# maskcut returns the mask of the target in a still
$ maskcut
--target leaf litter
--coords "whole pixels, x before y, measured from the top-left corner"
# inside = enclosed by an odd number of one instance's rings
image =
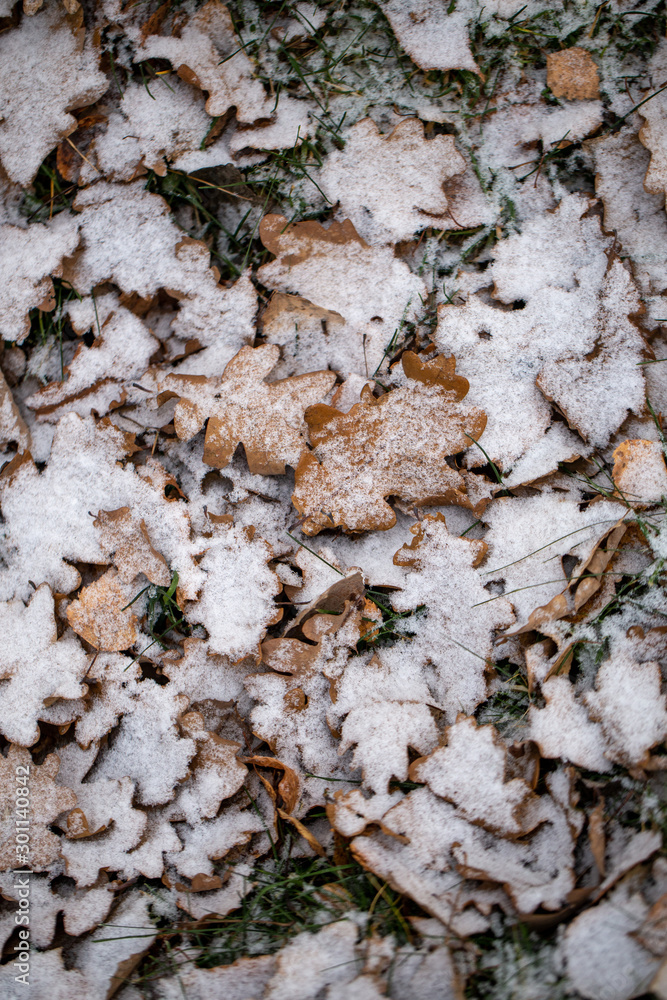
[[[664,327],[666,14],[662,2],[567,3],[392,0],[268,4],[217,0],[0,3],[0,599],[0,781],[11,803],[18,774],[29,774],[31,985],[36,996],[169,1000],[173,998],[420,1000],[667,997],[666,739],[667,337]],[[14,810],[3,811],[0,994],[23,996],[14,968],[17,852]]]

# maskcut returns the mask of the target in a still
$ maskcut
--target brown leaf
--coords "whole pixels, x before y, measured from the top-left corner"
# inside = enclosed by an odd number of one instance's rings
[[[386,530],[395,524],[395,514],[385,499],[391,495],[419,505],[453,503],[472,508],[462,476],[447,464],[447,457],[465,449],[482,434],[486,421],[483,411],[459,404],[469,388],[466,380],[455,375],[455,359],[439,357],[424,363],[410,351],[401,359],[408,383],[376,399],[367,386],[362,391],[361,401],[346,414],[326,405],[313,406],[305,413],[316,454],[304,453],[297,469],[293,504],[303,516],[302,531],[312,536],[326,527],[343,527],[345,531]]]
[[[547,54],[547,85],[556,97],[563,97],[567,99],[594,100],[599,98],[599,80],[597,67],[588,50],[578,47],[571,48]]]
[[[54,780],[60,768],[60,759],[55,753],[49,754],[41,765],[35,765],[29,751],[10,745],[6,758],[0,754],[0,787],[5,805],[1,822],[2,836],[0,843],[0,869],[5,870],[27,865],[35,871],[42,871],[61,856],[60,839],[50,830],[50,826],[61,812],[73,809],[76,805],[77,797],[70,789],[57,786]],[[15,825],[16,818],[8,805],[16,799],[17,775],[27,776],[29,790],[30,844],[29,855],[18,853],[16,837],[18,829]]]
[[[639,508],[660,502],[661,498],[667,494],[667,470],[662,448],[659,442],[640,439],[622,441],[613,452],[614,464],[612,475],[618,495],[631,506]]]
[[[266,475],[283,475],[286,463],[295,467],[307,447],[302,433],[304,408],[327,394],[335,382],[335,374],[331,372],[315,372],[268,384],[264,381],[279,358],[279,347],[272,345],[263,345],[257,348],[245,347],[228,363],[220,380],[193,375],[169,375],[164,384],[180,396],[173,419],[176,432],[181,440],[189,440],[198,432],[208,417],[204,451],[204,463],[221,469],[229,463],[238,444],[243,443],[250,472]]]
[[[103,651],[118,651],[131,648],[138,636],[136,626],[137,618],[126,605],[131,598],[119,582],[118,575],[114,569],[110,569],[96,582],[82,589],[78,599],[70,604],[67,609],[67,618],[73,629],[96,649]]]
[[[600,799],[589,815],[589,841],[597,869],[601,878],[605,877],[605,859],[606,847],[605,824],[604,816],[605,812],[605,802],[603,798]]]
[[[299,790],[299,779],[294,770],[276,758],[258,755],[249,757],[239,758],[242,763],[253,764],[260,767],[272,768],[284,772],[278,784],[278,792],[282,798],[283,808],[286,813],[292,813],[297,803]]]
[[[165,558],[153,547],[144,521],[136,518],[128,506],[109,511],[101,510],[93,523],[100,532],[102,546],[117,567],[119,578],[125,583],[131,583],[139,573],[143,573],[150,582],[159,586],[168,586],[172,577]]]

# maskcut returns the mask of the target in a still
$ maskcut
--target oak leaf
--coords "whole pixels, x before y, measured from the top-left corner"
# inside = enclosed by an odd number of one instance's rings
[[[343,359],[343,371],[371,376],[382,363],[386,353],[395,341],[397,331],[416,319],[420,302],[427,295],[425,283],[395,256],[391,247],[368,245],[358,234],[350,221],[334,222],[326,229],[317,222],[290,223],[282,216],[266,215],[260,225],[259,234],[266,248],[276,255],[276,260],[260,266],[257,277],[269,288],[301,296],[310,303],[342,318],[345,326],[335,328],[336,345],[330,349]]]
[[[599,220],[585,215],[589,202],[579,195],[568,195],[554,212],[532,217],[519,233],[497,243],[488,283],[494,282],[493,301],[478,293],[469,295],[464,305],[441,305],[435,342],[440,351],[455,354],[459,370],[470,382],[470,402],[483,408],[489,417],[483,450],[501,468],[509,487],[533,480],[555,470],[559,461],[568,461],[589,451],[583,441],[603,447],[631,411],[641,415],[646,403],[641,363],[644,342],[630,316],[642,309],[634,280],[618,259],[608,260],[612,240],[601,231]],[[575,434],[553,424],[552,401],[558,405]],[[473,444],[465,462],[470,466],[483,465],[487,459]],[[545,431],[555,435],[545,448]],[[515,304],[521,308],[506,309],[500,304]],[[616,391],[609,394],[608,385],[613,382]]]
[[[69,112],[93,103],[107,90],[110,81],[97,67],[99,46],[91,34],[86,38],[81,9],[70,19],[58,5],[50,3],[46,9],[34,17],[23,18],[19,26],[3,32],[0,36],[0,91],[3,95],[0,113],[0,160],[7,174],[16,182],[26,186],[32,181],[41,163],[62,137],[76,130],[77,121]],[[25,87],[26,73],[31,85]]]
[[[457,537],[449,532],[445,517],[438,513],[435,518],[428,516],[410,529],[414,537],[395,554],[394,562],[408,571],[401,590],[392,595],[391,602],[397,612],[409,612],[419,607],[428,607],[428,613],[423,617],[410,619],[405,623],[414,636],[407,649],[401,644],[387,651],[386,659],[405,659],[412,663],[420,662],[424,665],[433,702],[446,713],[448,720],[453,722],[461,711],[471,714],[487,694],[487,677],[494,650],[494,632],[514,623],[511,602],[498,594],[496,600],[489,601],[485,572],[479,567],[486,555],[488,546],[485,541]]]
[[[3,636],[2,650],[0,654],[0,690],[1,694],[0,731],[13,742],[25,746],[32,746],[39,738],[38,722],[46,710],[46,704],[62,699],[74,706],[74,701],[87,692],[83,681],[89,661],[76,637],[68,631],[62,638],[58,638],[54,610],[54,600],[48,585],[44,584],[36,589],[27,607],[18,599],[0,604],[0,626]]]
[[[252,64],[234,32],[232,20],[226,6],[217,0],[209,0],[206,4],[189,17],[176,34],[169,35],[149,34],[142,45],[142,58],[147,59],[156,58],[169,60],[174,68],[185,81],[207,92],[206,110],[210,116],[222,116],[234,105],[238,121],[252,122],[271,114],[273,102],[268,100],[261,84],[254,76]]]
[[[26,228],[7,224],[0,226],[0,332],[5,340],[21,343],[30,332],[29,310],[36,307],[45,312],[53,311],[56,303],[52,277],[59,277],[62,273],[62,259],[73,253],[79,242],[79,236],[75,222],[70,218],[60,215],[47,224],[35,223]]]
[[[74,631],[92,645],[97,650],[109,652],[132,648],[138,636],[136,615],[127,607],[132,596],[128,589],[121,584],[115,570],[111,569],[98,580],[82,589],[77,599],[68,605],[67,618]]]
[[[422,68],[442,70],[459,69],[480,73],[471,52],[468,34],[468,20],[477,14],[476,5],[466,4],[454,9],[434,0],[375,0],[376,4],[387,18],[398,41],[415,63]]]
[[[27,750],[11,745],[6,756],[0,755],[0,784],[5,805],[2,817],[2,848],[0,852],[0,867],[3,871],[27,864],[16,851],[17,842],[16,835],[19,831],[14,813],[8,807],[10,800],[13,804],[20,787],[17,783],[17,775],[27,776],[30,802],[28,809],[30,821],[30,844],[29,865],[33,870],[42,871],[62,856],[59,838],[49,829],[60,812],[72,809],[78,801],[73,791],[59,788],[55,782],[60,766],[59,755],[50,753],[41,764],[35,764]]]
[[[414,504],[454,503],[473,508],[460,473],[447,464],[446,458],[465,449],[472,439],[478,440],[487,422],[483,411],[460,404],[468,391],[468,382],[455,374],[455,359],[441,357],[425,362],[412,352],[405,352],[402,362],[406,383],[376,399],[368,387],[363,389],[361,400],[346,415],[324,404],[310,408],[305,414],[315,452],[304,454],[297,468],[293,503],[303,518],[302,531],[311,536],[325,528],[342,527],[347,531],[391,528],[397,518],[385,498],[392,495]]]
[[[465,171],[466,162],[457,150],[452,136],[437,136],[431,141],[425,140],[423,125],[416,117],[402,120],[390,134],[382,135],[372,119],[363,119],[346,132],[345,150],[330,153],[321,172],[320,185],[331,202],[337,203],[339,216],[350,220],[359,234],[370,242],[394,242],[411,237],[415,232],[437,222],[445,228],[450,228],[451,219],[441,220],[447,211],[448,201],[443,189],[443,181]]]
[[[144,521],[136,517],[128,506],[111,511],[100,510],[93,524],[100,532],[100,544],[108,559],[112,559],[118,571],[119,577],[124,583],[131,583],[141,572],[152,584],[168,587],[171,581],[171,573],[164,557],[154,548]]]
[[[58,592],[68,593],[80,585],[81,576],[71,562],[105,563],[106,558],[98,531],[94,526],[94,511],[129,506],[146,525],[152,541],[179,574],[179,587],[185,599],[195,599],[205,576],[196,565],[194,556],[202,551],[201,540],[194,539],[184,500],[167,500],[164,490],[170,480],[162,465],[150,456],[144,465],[136,468],[130,463],[124,467],[120,463],[136,450],[132,435],[119,430],[106,419],[97,424],[92,417],[82,418],[71,412],[60,419],[46,468],[40,473],[28,453],[17,457],[4,468],[0,480],[0,490],[4,519],[0,546],[5,554],[6,564],[0,572],[0,588],[4,598],[17,594],[26,599],[30,593],[29,580],[49,582]]]
[[[477,823],[503,836],[511,836],[526,832],[524,816],[527,803],[532,797],[531,788],[523,778],[517,777],[505,781],[507,750],[492,726],[477,726],[473,718],[461,718],[447,729],[447,746],[440,747],[427,757],[412,763],[410,770],[411,780],[427,783],[433,792],[456,805],[458,813],[473,823]]]
[[[315,372],[267,384],[265,380],[278,360],[279,348],[273,345],[263,345],[257,348],[243,347],[227,365],[220,379],[189,375],[169,375],[163,384],[180,396],[174,415],[174,426],[180,439],[189,440],[197,433],[208,418],[204,449],[204,463],[217,468],[224,468],[230,461],[238,444],[243,443],[249,468],[252,473],[266,475],[284,475],[286,464],[296,467],[307,446],[302,432],[304,408],[325,396],[335,383],[335,374],[331,372]]]

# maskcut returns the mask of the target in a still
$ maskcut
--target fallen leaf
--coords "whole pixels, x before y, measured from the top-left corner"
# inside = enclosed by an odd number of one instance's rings
[[[169,60],[176,71],[185,81],[207,92],[206,111],[211,116],[222,116],[234,105],[239,121],[251,122],[270,114],[272,102],[268,101],[260,82],[254,78],[253,66],[234,32],[232,20],[226,6],[217,0],[210,0],[189,17],[176,34],[166,35],[151,32],[142,44],[142,55],[144,59],[156,58]]]
[[[7,808],[3,816],[2,851],[0,865],[3,870],[29,866],[35,871],[44,871],[61,857],[61,842],[50,828],[59,813],[72,808],[76,805],[77,797],[72,791],[58,788],[54,780],[60,768],[59,756],[54,753],[49,754],[40,765],[34,763],[29,752],[17,746],[10,746],[6,756],[0,755],[0,780],[7,803],[28,797],[18,795],[20,786],[29,788],[30,805],[22,807],[17,804],[16,809],[22,811],[14,813]],[[28,861],[25,852],[17,852],[19,828],[16,821],[24,811],[30,822],[30,835]],[[28,784],[24,786],[17,785],[17,775],[27,776]]]
[[[599,78],[596,64],[588,51],[578,47],[547,53],[547,85],[556,97],[564,97],[570,100],[593,100],[599,98]]]
[[[27,607],[18,599],[0,604],[0,618],[4,639],[0,663],[0,686],[2,690],[2,708],[0,712],[0,729],[6,738],[21,746],[32,746],[39,738],[38,722],[44,713],[47,703],[62,699],[72,704],[87,691],[83,681],[90,661],[75,636],[70,631],[59,639],[54,614],[54,600],[49,586],[43,583],[34,593]]]
[[[91,104],[104,94],[109,85],[108,79],[98,68],[99,42],[90,34],[86,37],[81,9],[70,19],[58,5],[51,4],[35,17],[23,18],[19,26],[3,32],[0,38],[0,90],[3,94],[3,105],[0,114],[0,161],[11,179],[25,186],[32,181],[41,163],[62,137],[76,130],[77,122],[71,111]],[[25,88],[25,73],[30,77],[30,86]]]
[[[376,399],[366,386],[360,401],[346,414],[321,404],[305,412],[314,452],[303,455],[297,469],[293,503],[303,518],[302,531],[312,536],[326,527],[343,527],[346,531],[386,530],[395,523],[395,515],[385,498],[392,495],[415,504],[456,503],[471,507],[461,475],[447,465],[445,458],[464,449],[471,438],[477,439],[483,432],[486,421],[482,411],[460,404],[468,391],[468,382],[455,374],[455,359],[439,357],[432,361],[421,361],[413,352],[405,352],[402,362],[406,383]]]
[[[363,119],[347,131],[345,149],[331,152],[320,175],[322,189],[333,204],[337,204],[338,217],[350,220],[361,237],[371,243],[387,243],[409,238],[417,231],[437,222],[446,229],[450,227],[451,219],[442,219],[447,213],[448,201],[443,189],[443,182],[465,170],[465,161],[456,148],[452,137],[438,135],[431,141],[425,140],[423,125],[417,118],[402,119],[391,133],[382,135],[372,119]]]
[[[179,396],[173,423],[180,439],[189,440],[199,431],[208,418],[204,450],[204,463],[217,468],[224,468],[230,461],[238,444],[243,443],[250,472],[264,475],[284,475],[286,464],[296,467],[307,446],[302,433],[304,410],[327,394],[336,379],[332,372],[317,372],[267,384],[266,380],[279,356],[278,347],[264,345],[256,348],[245,347],[228,363],[220,379],[207,379],[202,376],[169,375],[164,384]]]
[[[48,224],[36,223],[27,228],[6,224],[0,227],[0,331],[5,340],[22,343],[30,332],[29,310],[36,307],[45,312],[50,312],[55,308],[56,302],[52,277],[61,277],[63,258],[73,253],[80,241],[76,223],[60,214]]]
[[[126,587],[121,584],[115,570],[110,569],[100,579],[81,590],[78,599],[69,604],[67,610],[67,618],[74,631],[98,650],[112,652],[131,648],[138,637],[136,616],[127,606],[131,598]]]
[[[268,288],[299,295],[313,304],[342,317],[345,322],[344,330],[336,329],[337,350],[347,357],[344,369],[371,377],[395,342],[396,331],[416,318],[418,303],[426,294],[425,284],[387,247],[370,247],[358,234],[350,221],[332,222],[328,229],[315,222],[290,223],[282,216],[266,215],[260,224],[259,234],[266,248],[276,255],[276,260],[259,267],[258,277]]]

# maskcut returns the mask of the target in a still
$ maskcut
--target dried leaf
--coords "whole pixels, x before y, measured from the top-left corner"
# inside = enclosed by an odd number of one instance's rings
[[[98,650],[112,652],[131,648],[138,637],[136,616],[127,606],[131,597],[127,588],[122,586],[115,570],[111,569],[94,583],[82,589],[77,600],[69,604],[67,610],[67,618],[74,631]]]
[[[660,502],[663,496],[667,495],[667,470],[661,445],[657,442],[639,439],[624,441],[613,450],[614,466],[612,476],[619,496],[633,506],[642,506]]]
[[[107,557],[112,559],[118,570],[119,579],[126,583],[130,583],[142,572],[151,583],[160,586],[168,586],[171,581],[171,575],[165,559],[152,545],[144,520],[137,520],[128,506],[112,511],[101,510],[93,523],[100,532],[100,543]]]
[[[446,457],[462,450],[470,439],[481,436],[486,422],[483,412],[460,403],[468,391],[468,383],[455,374],[455,360],[440,357],[423,363],[413,352],[405,352],[402,362],[406,384],[376,399],[366,387],[359,402],[346,414],[321,404],[305,412],[315,453],[304,454],[297,468],[293,503],[303,517],[302,530],[312,536],[326,527],[341,527],[348,531],[392,528],[396,517],[385,498],[392,495],[415,504],[456,503],[471,507],[461,475],[446,464]]]
[[[374,0],[389,21],[398,41],[417,65],[424,69],[434,69],[441,70],[460,69],[480,73],[469,47],[467,5],[454,11],[433,0]]]
[[[226,7],[218,0],[210,0],[189,17],[178,33],[168,36],[151,33],[145,40],[142,47],[143,59],[157,58],[169,60],[174,68],[185,81],[207,92],[206,111],[210,116],[222,116],[234,105],[239,121],[251,122],[271,114],[271,104],[266,97],[260,82],[254,78],[253,66],[234,32],[232,20]]]
[[[410,767],[411,780],[427,783],[433,792],[456,805],[458,813],[471,822],[479,824],[502,836],[515,835],[526,831],[524,815],[527,803],[532,797],[530,786],[521,778],[505,779],[506,767],[506,749],[491,726],[478,727],[472,719],[462,718],[447,729],[447,744]]]
[[[76,120],[69,112],[93,103],[108,89],[109,81],[97,68],[99,45],[89,34],[87,40],[81,11],[70,20],[58,5],[51,4],[37,16],[22,19],[19,26],[0,34],[0,90],[3,94],[3,105],[0,114],[0,162],[11,179],[25,186],[32,181],[41,163],[62,137],[74,131],[77,126]],[[25,73],[29,73],[30,87],[25,86]]]
[[[34,763],[29,752],[16,746],[10,746],[6,756],[0,755],[0,780],[5,803],[14,802],[17,797],[17,774],[28,777],[30,807],[15,807],[25,811],[30,822],[29,865],[33,871],[43,871],[61,857],[61,846],[59,838],[51,831],[50,826],[62,811],[71,809],[77,804],[77,797],[72,791],[59,788],[54,781],[60,768],[59,755],[50,753],[40,765]],[[26,852],[17,850],[18,814],[6,807],[3,814],[2,851],[0,858],[0,869],[5,870],[26,866]]]
[[[511,604],[504,598],[489,602],[485,571],[477,569],[488,551],[484,541],[456,537],[449,532],[443,514],[427,517],[410,529],[414,537],[409,545],[404,545],[394,556],[395,563],[409,570],[401,590],[392,597],[392,606],[405,613],[420,607],[429,607],[425,617],[414,616],[405,624],[414,636],[408,648],[396,647],[388,655],[426,664],[432,701],[445,711],[448,720],[453,722],[461,711],[471,714],[487,694],[487,678],[491,665],[494,632],[515,622]]]
[[[621,886],[608,900],[583,912],[567,928],[561,948],[569,979],[575,989],[592,1000],[630,1000],[645,993],[658,966],[658,961],[634,939],[633,934],[640,928],[649,908],[639,894],[631,894],[629,887]]]
[[[564,97],[570,100],[593,100],[599,98],[599,78],[596,64],[588,51],[578,47],[547,53],[547,85],[556,97]]]
[[[443,189],[444,181],[464,171],[465,162],[450,136],[437,136],[431,141],[426,141],[422,123],[413,117],[401,121],[391,133],[382,136],[372,119],[363,119],[347,131],[345,149],[330,154],[320,175],[320,185],[331,202],[338,205],[338,217],[350,220],[361,237],[372,243],[394,242],[411,237],[415,232],[435,223],[434,216],[441,217],[447,213],[448,201]],[[451,220],[447,219],[443,226],[448,229]]]
[[[251,530],[221,525],[221,534],[213,545],[209,547],[200,563],[200,567],[205,577],[199,600],[186,608],[186,617],[189,622],[203,624],[209,632],[210,651],[237,661],[246,656],[257,656],[260,643],[270,625],[280,620],[283,610],[275,605],[274,598],[282,587],[277,576],[267,565],[273,556],[270,545]]]
[[[199,431],[208,418],[204,451],[204,463],[217,468],[224,468],[230,461],[238,444],[243,443],[250,472],[264,475],[283,475],[287,463],[295,468],[307,448],[302,434],[304,410],[327,394],[336,379],[332,372],[318,372],[267,384],[266,380],[279,357],[279,349],[271,345],[265,345],[255,348],[245,347],[228,363],[220,379],[207,379],[202,376],[170,375],[164,384],[179,396],[173,423],[180,439],[189,440]]]
[[[380,365],[405,324],[416,318],[419,301],[426,296],[426,287],[388,247],[371,247],[358,235],[350,220],[332,223],[327,230],[317,222],[290,223],[282,216],[266,215],[260,225],[259,234],[266,248],[276,255],[277,259],[259,268],[257,277],[269,288],[302,296],[309,302],[339,316],[346,322],[343,330],[336,329],[336,350],[346,355],[345,370],[371,376]]]
[[[602,235],[598,219],[584,216],[589,203],[578,195],[565,197],[554,213],[536,216],[517,233],[496,245],[490,279],[494,280],[494,298],[502,303],[524,302],[523,308],[508,310],[477,295],[470,295],[464,305],[441,306],[436,341],[439,350],[455,354],[459,370],[470,382],[469,402],[482,407],[489,417],[483,444],[486,453],[502,468],[512,486],[549,473],[561,462],[584,452],[576,436],[559,431],[545,450],[542,440],[553,419],[549,401],[555,401],[572,429],[594,445],[605,445],[629,412],[642,413],[645,397],[641,366],[643,341],[629,317],[641,308],[634,281],[618,260],[608,261],[609,238]],[[472,466],[485,464],[486,457],[473,445],[467,463]],[[536,372],[535,382],[525,373]],[[614,383],[614,394],[607,390]]]
[[[0,626],[4,638],[0,660],[0,686],[2,693],[0,716],[0,730],[11,742],[30,747],[39,739],[38,721],[43,716],[47,703],[62,699],[73,702],[87,692],[83,682],[90,661],[75,636],[70,632],[59,639],[55,621],[53,596],[48,585],[42,584],[34,593],[27,607],[18,599],[0,605]],[[75,711],[68,721],[76,717]]]

